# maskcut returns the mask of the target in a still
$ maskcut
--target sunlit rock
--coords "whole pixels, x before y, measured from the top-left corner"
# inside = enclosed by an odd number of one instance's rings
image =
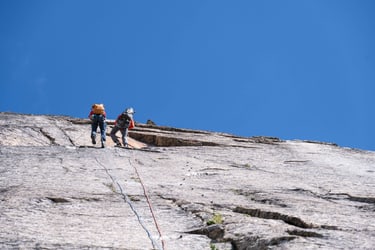
[[[105,149],[90,143],[90,120],[69,117],[0,113],[0,249],[11,249],[206,249],[375,249],[375,152],[344,148],[334,144],[305,141],[284,141],[277,138],[259,136],[246,138],[228,134],[158,126],[153,123],[146,124],[138,123],[129,135],[132,149],[116,148],[108,135]],[[107,130],[107,136],[114,123],[110,119]]]

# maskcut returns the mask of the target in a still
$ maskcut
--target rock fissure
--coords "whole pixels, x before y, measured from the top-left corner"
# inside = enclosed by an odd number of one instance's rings
[[[219,224],[212,224],[214,225],[210,225],[202,227],[185,232],[186,233],[193,234],[197,234],[204,235],[213,240],[219,241],[223,241],[223,237],[225,232],[224,226]]]
[[[272,205],[284,208],[288,206],[280,199],[276,198],[269,198],[264,196],[267,195],[260,191],[248,191],[244,190],[240,189],[242,190],[235,190],[233,191],[235,194],[247,197],[252,201],[262,204]]]
[[[297,236],[290,236],[272,237],[268,239],[264,239],[258,236],[247,236],[237,239],[231,239],[232,245],[233,245],[233,249],[238,250],[266,250],[273,246],[279,245],[283,243],[291,241],[297,238],[295,237]]]
[[[293,229],[295,230],[287,230],[286,232],[291,235],[299,236],[304,237],[316,237],[320,238],[324,236],[323,235],[312,231],[308,231]]]
[[[73,139],[72,139],[64,129],[56,125],[59,129],[66,137],[68,139],[72,146],[76,146]]]
[[[50,142],[51,145],[56,145],[56,139],[49,134],[49,133],[45,131],[41,128],[39,130],[41,134],[47,138]]]
[[[67,203],[71,202],[71,201],[65,198],[57,197],[47,197],[45,198],[53,202],[54,203]]]
[[[173,137],[168,137],[159,135],[151,134],[146,134],[133,132],[129,132],[129,136],[130,136],[136,140],[140,141],[146,144],[161,147],[183,146],[219,146],[219,144],[212,142],[202,141],[190,139],[185,139]]]
[[[284,163],[306,163],[310,161],[308,160],[286,160],[288,161],[284,161]]]
[[[343,199],[343,198],[348,200],[358,202],[371,204],[375,204],[375,197],[368,197],[354,196],[347,193],[331,193],[331,192],[323,196],[324,198],[329,199],[337,200],[338,199]]]
[[[279,220],[283,221],[288,224],[298,227],[303,228],[309,228],[309,229],[313,228],[317,228],[317,226],[313,225],[314,224],[304,222],[303,220],[297,217],[279,213],[280,212],[264,211],[260,209],[254,209],[241,207],[237,207],[233,209],[233,212],[250,215],[250,216],[265,219]]]

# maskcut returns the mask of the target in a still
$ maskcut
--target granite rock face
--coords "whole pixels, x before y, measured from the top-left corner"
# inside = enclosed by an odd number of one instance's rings
[[[91,145],[89,120],[69,117],[0,113],[0,249],[177,249],[217,249],[224,250],[277,249],[375,249],[375,152],[343,148],[333,144],[305,141],[283,141],[276,138],[262,137],[239,137],[228,134],[157,126],[153,123],[139,124],[130,133],[132,149],[116,148],[108,135],[105,149]],[[113,125],[113,121],[108,121],[107,134]]]

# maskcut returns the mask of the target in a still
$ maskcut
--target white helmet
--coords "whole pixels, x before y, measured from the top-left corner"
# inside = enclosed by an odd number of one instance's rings
[[[131,107],[129,108],[127,108],[125,112],[129,114],[131,114],[135,113],[134,109]]]

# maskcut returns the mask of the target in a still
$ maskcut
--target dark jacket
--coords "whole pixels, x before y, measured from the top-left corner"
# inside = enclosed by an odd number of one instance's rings
[[[133,119],[132,115],[127,113],[121,113],[117,118],[115,122],[115,126],[116,126],[122,129],[129,128],[129,126],[131,122]]]

